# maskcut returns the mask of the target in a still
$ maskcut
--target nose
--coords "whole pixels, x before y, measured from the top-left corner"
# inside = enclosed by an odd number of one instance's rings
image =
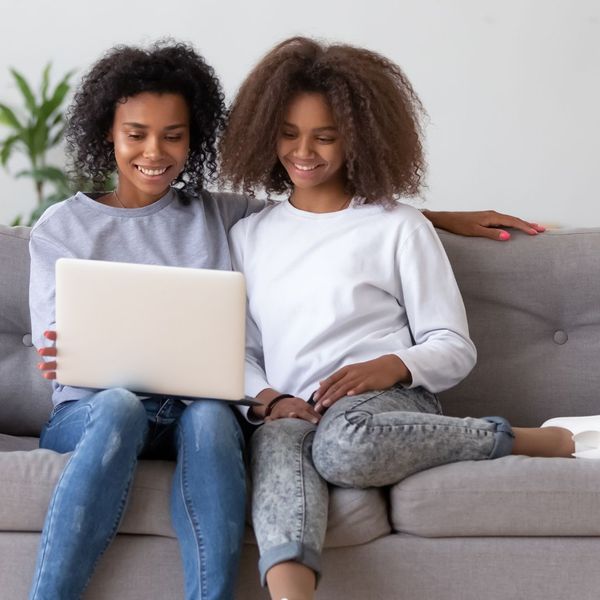
[[[306,136],[297,138],[297,144],[294,150],[294,155],[298,158],[310,158],[313,153],[312,143],[310,137]]]
[[[149,135],[146,137],[145,144],[143,150],[143,157],[152,160],[156,160],[162,157],[162,148],[160,139],[156,136]]]

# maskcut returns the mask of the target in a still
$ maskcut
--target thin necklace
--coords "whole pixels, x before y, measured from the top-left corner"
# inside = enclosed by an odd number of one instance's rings
[[[120,199],[119,197],[116,189],[114,189],[112,193],[121,207],[125,209],[127,209],[127,208]]]

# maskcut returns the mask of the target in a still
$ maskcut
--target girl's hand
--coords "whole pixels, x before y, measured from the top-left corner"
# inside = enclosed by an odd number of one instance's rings
[[[301,398],[295,397],[285,398],[277,402],[269,416],[265,418],[265,422],[285,418],[297,418],[306,420],[316,425],[319,421],[321,416],[311,405]]]
[[[53,343],[49,346],[37,349],[38,354],[43,357],[56,357],[56,349],[55,344],[57,336],[55,331],[44,331],[44,337]],[[55,360],[43,361],[38,363],[37,367],[42,373],[42,377],[51,380],[56,379],[56,372],[57,364]]]
[[[530,235],[536,235],[546,230],[544,227],[538,224],[525,221],[521,219],[494,211],[450,212],[426,211],[422,213],[432,222],[434,226],[459,235],[475,237],[483,237],[500,241],[505,241],[511,238],[510,233],[500,228],[505,227],[518,229]]]
[[[413,380],[409,370],[400,358],[394,355],[385,355],[376,359],[343,367],[322,381],[319,388],[313,396],[316,401],[315,410],[321,413],[327,408],[342,397],[355,395],[374,390],[381,390],[389,388],[399,382],[409,383]]]

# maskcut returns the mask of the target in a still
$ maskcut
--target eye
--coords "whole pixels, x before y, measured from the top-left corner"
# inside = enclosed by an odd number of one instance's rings
[[[336,141],[336,139],[334,138],[324,136],[320,136],[316,138],[318,142],[326,144],[328,144],[332,143]]]
[[[166,140],[170,142],[176,142],[181,140],[182,139],[182,135],[178,134],[180,135],[170,135],[165,137]]]
[[[127,136],[128,139],[134,140],[138,140],[142,139],[142,135],[138,133],[128,133]]]
[[[289,131],[282,131],[281,134],[282,137],[286,139],[294,139],[296,136],[297,135],[293,132]]]

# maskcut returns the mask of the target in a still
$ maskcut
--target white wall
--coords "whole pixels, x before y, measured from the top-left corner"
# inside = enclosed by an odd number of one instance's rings
[[[313,35],[369,47],[390,56],[403,67],[419,93],[431,117],[427,130],[430,167],[426,203],[432,209],[483,209],[491,207],[541,222],[572,226],[600,226],[600,166],[600,0],[369,0],[354,4],[348,0],[304,0],[292,3],[281,0],[154,0],[103,0],[89,5],[83,0],[1,2],[0,43],[0,100],[11,102],[18,100],[7,67],[14,66],[36,81],[43,65],[52,59],[56,76],[71,68],[85,69],[112,44],[145,42],[167,35],[193,42],[218,72],[230,98],[249,68],[277,41],[294,34]],[[16,214],[30,211],[34,201],[31,184],[0,172],[0,222],[9,223]]]

